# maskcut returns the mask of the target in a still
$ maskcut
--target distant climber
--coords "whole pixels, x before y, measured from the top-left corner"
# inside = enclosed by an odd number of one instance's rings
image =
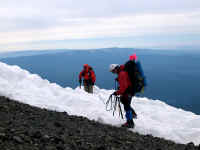
[[[87,65],[89,64],[84,64],[83,66],[83,70],[80,72],[79,77],[80,89],[81,87],[82,79],[83,77],[83,80],[84,90],[89,93],[93,93],[93,87],[95,83],[96,79],[95,73],[91,66]]]

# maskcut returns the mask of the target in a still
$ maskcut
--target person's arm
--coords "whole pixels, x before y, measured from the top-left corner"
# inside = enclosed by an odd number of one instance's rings
[[[116,95],[120,95],[124,94],[124,93],[128,87],[129,86],[127,78],[127,76],[126,72],[120,72],[118,79],[119,85],[119,90],[116,91]]]
[[[91,71],[91,76],[93,84],[93,86],[96,81],[96,77],[94,71]]]

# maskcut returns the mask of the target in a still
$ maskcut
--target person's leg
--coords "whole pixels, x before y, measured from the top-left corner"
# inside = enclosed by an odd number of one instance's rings
[[[89,93],[89,87],[86,81],[84,83],[84,90]]]
[[[134,109],[131,107],[133,118],[137,119],[137,115]]]
[[[88,88],[89,93],[93,93],[93,86],[91,85],[89,85]]]
[[[137,115],[135,111],[131,106],[131,104],[132,96],[130,95],[126,95],[121,97],[121,101],[124,106],[125,111],[129,110],[130,108],[132,112],[132,117],[136,119],[137,117]]]
[[[137,114],[133,108],[131,106],[133,117],[133,118],[137,119]],[[133,99],[135,95],[135,92],[132,96]]]
[[[120,98],[120,100],[124,106],[124,110],[127,111],[132,109],[131,106],[131,102],[132,96],[128,95],[122,95]]]
[[[125,118],[126,116],[127,121],[123,126],[127,127],[132,128],[134,127],[133,116],[133,112],[132,111],[133,109],[131,107],[131,102],[132,96],[128,95],[124,95],[120,97],[120,99],[123,105],[124,105],[124,109],[126,113]]]

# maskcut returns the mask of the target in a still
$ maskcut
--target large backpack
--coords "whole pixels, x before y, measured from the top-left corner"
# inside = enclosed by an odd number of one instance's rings
[[[131,82],[133,86],[133,90],[132,92],[133,96],[134,94],[143,92],[144,88],[146,85],[146,81],[141,65],[139,61],[135,62],[136,61],[128,60],[130,61],[126,62],[124,66],[125,66],[124,70],[127,71]]]

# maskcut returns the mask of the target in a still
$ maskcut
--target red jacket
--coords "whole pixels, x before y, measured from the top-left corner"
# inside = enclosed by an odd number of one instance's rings
[[[79,79],[80,81],[83,77],[84,79],[85,80],[90,80],[90,78],[92,82],[95,83],[96,79],[95,73],[94,72],[90,66],[86,67],[88,68],[82,70],[79,75]]]
[[[125,70],[124,72],[124,67],[122,64],[120,67],[120,71],[118,72],[118,76],[119,90],[116,91],[117,96],[118,95],[122,95],[125,94],[126,90],[130,87],[131,89],[132,85],[132,84],[130,80],[127,72]]]

